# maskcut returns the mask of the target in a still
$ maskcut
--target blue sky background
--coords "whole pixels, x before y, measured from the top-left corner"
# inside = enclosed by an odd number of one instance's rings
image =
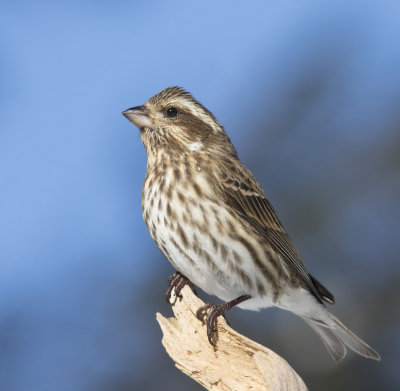
[[[216,115],[231,137],[241,157],[262,184],[311,271],[332,290],[338,300],[333,312],[380,352],[384,360],[378,364],[351,355],[338,366],[331,361],[322,345],[301,321],[281,311],[268,310],[256,314],[235,310],[227,316],[236,329],[274,349],[295,367],[311,389],[394,390],[400,387],[398,371],[400,351],[399,311],[400,131],[400,7],[397,1],[338,1],[329,3],[304,1],[212,2],[148,1],[92,2],[2,1],[0,14],[0,389],[9,391],[32,390],[81,390],[184,389],[202,389],[175,369],[160,344],[161,334],[155,320],[155,312],[171,313],[163,297],[168,275],[174,272],[152,242],[141,217],[140,200],[147,159],[137,130],[120,113],[126,108],[141,104],[163,88],[176,84],[187,89]]]

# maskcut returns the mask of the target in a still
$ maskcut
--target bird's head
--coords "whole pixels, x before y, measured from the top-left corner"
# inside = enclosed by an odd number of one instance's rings
[[[149,156],[161,150],[184,153],[203,152],[208,152],[219,150],[224,153],[236,155],[234,148],[220,123],[216,119],[213,114],[192,97],[190,93],[178,87],[169,87],[151,98],[143,105],[131,108],[122,113],[141,130],[141,138]]]

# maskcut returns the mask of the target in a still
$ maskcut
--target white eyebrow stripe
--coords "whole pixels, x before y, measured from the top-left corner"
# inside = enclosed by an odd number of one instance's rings
[[[188,111],[194,116],[199,118],[203,121],[209,125],[216,131],[221,131],[222,129],[221,125],[199,106],[196,105],[181,98],[182,99],[176,98],[178,99],[172,99],[169,101],[171,106],[175,104],[179,107],[183,108]]]

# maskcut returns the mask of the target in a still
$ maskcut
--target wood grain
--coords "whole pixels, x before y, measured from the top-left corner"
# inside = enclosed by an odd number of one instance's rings
[[[158,312],[156,316],[163,333],[162,343],[170,356],[175,362],[176,367],[209,390],[218,391],[264,390],[273,391],[308,390],[303,381],[285,360],[269,349],[247,338],[229,327],[223,317],[218,317],[218,336],[216,348],[209,344],[206,333],[206,327],[196,316],[196,310],[204,304],[186,285],[181,292],[182,298],[178,298],[172,308],[175,316],[167,319]],[[174,292],[170,301],[175,301]]]

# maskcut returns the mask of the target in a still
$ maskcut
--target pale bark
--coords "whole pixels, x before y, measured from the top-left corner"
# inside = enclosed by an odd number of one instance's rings
[[[238,333],[230,327],[222,316],[218,318],[218,336],[216,348],[209,344],[206,332],[206,327],[195,315],[198,308],[205,304],[195,295],[187,285],[181,292],[182,298],[178,298],[172,308],[175,316],[167,319],[157,312],[157,318],[163,333],[162,343],[170,356],[176,363],[176,367],[209,390],[218,391],[264,390],[272,391],[307,390],[303,381],[285,360],[272,351]],[[175,300],[174,293],[171,301]]]

